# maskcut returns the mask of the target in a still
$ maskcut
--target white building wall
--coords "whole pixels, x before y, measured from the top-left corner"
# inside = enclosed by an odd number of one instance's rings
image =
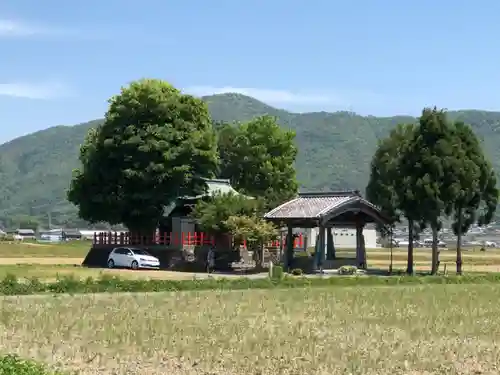
[[[333,234],[335,247],[341,249],[356,249],[356,228],[332,228],[332,232]],[[365,240],[365,248],[368,249],[377,247],[377,231],[373,228],[364,228],[363,233]],[[314,247],[316,244],[316,239],[319,232],[319,228],[307,228],[302,231],[308,238],[308,247]]]

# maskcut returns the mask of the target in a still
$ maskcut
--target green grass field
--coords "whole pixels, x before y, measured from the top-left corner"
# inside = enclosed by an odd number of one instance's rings
[[[489,285],[433,285],[425,286],[319,288],[310,289],[223,291],[142,294],[10,297],[2,298],[0,309],[0,351],[14,353],[66,370],[79,370],[81,374],[245,374],[444,374],[498,374],[500,356],[495,339],[500,333],[500,287]]]

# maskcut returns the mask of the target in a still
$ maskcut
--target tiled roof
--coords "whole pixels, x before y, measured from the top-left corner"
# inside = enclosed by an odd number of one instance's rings
[[[264,218],[271,219],[309,219],[320,218],[327,215],[337,208],[339,208],[346,203],[357,202],[368,205],[369,207],[378,211],[376,207],[369,202],[362,198],[358,191],[346,191],[342,192],[308,193],[301,193],[298,197],[283,204],[265,214]]]
[[[172,202],[167,206],[164,207],[164,211],[163,215],[168,216],[172,212],[179,202],[185,200],[190,201],[199,199],[205,197],[209,196],[213,196],[217,194],[227,194],[231,193],[235,195],[240,195],[240,193],[233,188],[228,179],[202,179],[205,181],[207,188],[205,193],[195,196],[183,196]],[[253,199],[251,196],[246,198]]]
[[[201,194],[197,196],[192,196],[180,197],[180,199],[198,199],[207,196],[213,196],[217,194],[229,194],[231,193],[235,195],[240,195],[240,193],[234,189],[230,183],[230,180],[226,179],[204,179],[207,187],[206,194]],[[247,197],[250,198],[252,197]]]
[[[237,195],[239,194],[231,185],[229,180],[221,179],[211,179],[206,181],[207,187],[208,187],[207,192],[208,195],[214,195],[218,193],[221,194],[226,194],[231,193]]]

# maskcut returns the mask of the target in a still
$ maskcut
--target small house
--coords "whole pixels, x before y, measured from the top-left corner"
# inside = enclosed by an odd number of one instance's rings
[[[47,242],[61,242],[62,240],[62,229],[53,229],[47,230],[43,229],[39,231],[40,241]]]
[[[79,231],[82,240],[93,240],[95,236],[96,235],[101,232],[102,232],[101,230],[87,229],[86,229],[79,230]]]
[[[17,229],[15,233],[16,238],[21,239],[19,240],[31,239],[36,239],[35,232],[33,229]]]
[[[67,241],[76,240],[81,240],[82,238],[82,233],[77,229],[64,229],[62,232],[62,236],[63,240]]]

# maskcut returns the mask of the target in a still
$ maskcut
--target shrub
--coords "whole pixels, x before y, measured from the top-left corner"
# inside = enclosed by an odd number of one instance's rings
[[[291,271],[291,274],[295,276],[299,276],[303,275],[303,270],[299,268],[296,268]]]
[[[354,275],[354,277],[343,278],[339,277],[308,278],[304,277],[286,277],[281,266],[275,266],[272,278],[217,278],[182,280],[129,280],[116,277],[104,276],[98,279],[89,278],[82,280],[71,277],[62,277],[53,282],[41,282],[37,279],[27,280],[18,280],[15,276],[9,275],[0,281],[0,295],[21,295],[47,293],[55,294],[60,293],[74,294],[89,293],[144,292],[172,292],[194,290],[233,290],[256,289],[340,286],[419,284],[461,284],[500,283],[500,274],[453,276],[355,276],[356,267],[346,266],[342,274]]]
[[[0,235],[0,242],[11,242],[15,241],[14,236],[11,234],[2,234],[4,235]]]
[[[343,266],[339,268],[338,273],[342,275],[353,275],[357,273],[357,267],[353,266]]]
[[[48,370],[42,365],[32,361],[24,360],[14,355],[6,355],[1,357],[0,358],[0,375],[55,375],[59,374]]]
[[[281,266],[276,265],[272,267],[272,273],[271,278],[275,280],[279,280],[283,279],[284,275],[283,267]]]

